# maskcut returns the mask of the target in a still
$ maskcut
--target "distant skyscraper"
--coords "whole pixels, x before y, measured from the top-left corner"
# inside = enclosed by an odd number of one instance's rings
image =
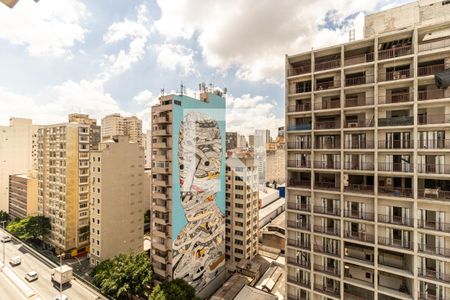
[[[229,150],[236,149],[238,146],[238,133],[236,132],[226,132],[226,149]]]
[[[116,136],[121,136],[125,135],[129,137],[131,142],[136,142],[143,146],[143,142],[142,121],[138,118],[134,116],[128,117],[124,117],[119,114],[113,114],[103,117],[101,121],[102,142]]]
[[[265,184],[266,180],[266,144],[270,142],[270,130],[255,130],[254,141],[255,164],[257,168],[258,172],[258,181],[260,185]]]
[[[253,135],[249,135],[248,141],[249,140],[248,144],[249,148],[253,148],[255,144],[255,136]]]
[[[283,126],[281,127],[279,127],[278,130],[278,137],[284,137],[285,131],[285,127]]]
[[[237,137],[237,148],[242,149],[247,148],[247,143],[246,139],[244,135],[238,134]]]

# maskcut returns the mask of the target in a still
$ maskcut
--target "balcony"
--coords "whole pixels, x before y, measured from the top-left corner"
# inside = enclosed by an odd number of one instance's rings
[[[339,80],[332,80],[328,81],[321,81],[316,83],[315,91],[319,91],[326,90],[330,89],[339,88],[341,84]]]
[[[306,269],[309,269],[310,265],[311,264],[307,261],[300,260],[295,257],[292,257],[288,256],[287,258],[287,262],[290,264]]]
[[[393,239],[380,236],[378,238],[378,242],[380,245],[409,250],[413,250],[413,243],[412,243],[409,241],[397,239]]]
[[[430,65],[426,66],[418,67],[418,76],[427,76],[434,75],[437,73],[445,70],[445,65],[443,64],[433,64],[435,65]]]
[[[167,129],[156,129],[158,130],[153,130],[152,133],[153,136],[165,136],[170,134],[168,132]]]
[[[394,197],[405,197],[412,198],[413,196],[413,191],[411,188],[407,188],[387,186],[381,186],[378,188],[378,192],[380,195]]]
[[[374,125],[374,119],[372,118],[373,119],[368,119],[350,120],[346,120],[344,124],[344,127],[347,128],[358,128],[373,127]]]
[[[292,239],[287,239],[287,244],[290,246],[306,250],[310,250],[311,248],[310,243],[308,243],[304,241]]]
[[[397,94],[392,94],[380,95],[378,99],[378,103],[381,104],[392,104],[409,102],[413,101],[414,98],[413,93],[395,93]]]
[[[367,52],[369,53],[357,54],[358,55],[345,56],[344,61],[344,65],[347,66],[371,62],[374,60],[374,53],[372,52]]]
[[[440,114],[436,115],[418,115],[418,124],[421,125],[443,124],[450,123],[450,114]]]
[[[310,206],[309,204],[305,204],[299,203],[288,202],[287,205],[288,209],[294,210],[301,211],[309,212],[310,210]]]
[[[339,216],[340,214],[340,209],[338,208],[329,207],[321,206],[316,205],[315,207],[314,205],[314,213],[318,213],[321,214]]]
[[[374,235],[365,233],[363,232],[359,232],[345,231],[344,233],[344,237],[348,239],[350,239],[367,243],[369,243],[373,244],[375,240]]]
[[[294,221],[288,220],[287,222],[288,228],[292,228],[297,229],[308,230],[308,232],[311,228],[310,223],[306,222],[298,221]]]
[[[344,168],[347,170],[353,170],[366,171],[370,171],[374,170],[374,164],[371,162],[345,162]]]
[[[418,252],[434,255],[446,257],[450,257],[450,249],[442,247],[437,247],[433,245],[426,245],[418,244]]]
[[[290,125],[288,127],[288,131],[302,131],[311,130],[312,128],[312,124],[310,123],[304,123],[300,124],[296,124]]]
[[[450,300],[449,298],[442,296],[438,296],[434,295],[429,292],[423,293],[424,292],[419,292],[418,299],[421,300]],[[434,291],[435,293],[437,292],[435,291]]]
[[[349,98],[346,98],[345,102],[345,106],[346,108],[351,107],[356,107],[372,105],[374,104],[374,97],[353,97]]]
[[[418,100],[421,101],[431,100],[438,99],[446,98],[444,89],[432,89],[420,90],[420,88],[419,87],[418,96]]]
[[[314,187],[316,189],[326,190],[330,190],[339,191],[340,189],[340,187],[335,185],[337,184],[334,182],[322,182],[318,181],[320,182],[315,182]]]
[[[323,100],[320,102],[315,103],[315,107],[314,105],[315,110],[320,110],[333,109],[340,108],[340,99],[336,99],[338,100],[327,100],[329,101]]]
[[[374,147],[374,141],[372,140],[359,141],[355,140],[357,141],[346,141],[344,146],[346,150],[347,149],[373,149]]]
[[[291,179],[289,181],[289,187],[300,188],[306,188],[310,189],[311,187],[311,181],[307,180],[303,180]]]
[[[340,275],[339,269],[337,268],[325,266],[318,264],[314,264],[314,271],[322,273],[333,276],[339,277]]]
[[[336,298],[340,298],[340,288],[338,287],[331,287],[321,284],[318,283],[314,284],[314,290],[330,296]]]
[[[400,216],[394,216],[382,214],[378,214],[378,222],[382,223],[398,225],[412,227],[414,226],[414,219],[412,218],[404,218]]]
[[[314,168],[319,169],[340,169],[340,162],[338,161],[333,161],[329,160],[331,161],[314,161]]]
[[[434,174],[450,174],[450,165],[448,164],[428,164],[418,163],[417,165],[418,171],[419,173]]]
[[[412,69],[401,69],[403,70],[399,70],[383,72],[379,73],[379,81],[392,81],[406,79],[411,78],[413,73]]]
[[[306,64],[299,66],[290,68],[286,71],[288,71],[288,76],[294,76],[306,74],[311,73],[311,64]]]
[[[408,126],[413,125],[414,121],[414,117],[412,116],[398,116],[400,117],[380,118],[378,120],[378,126],[382,127],[393,126]]]
[[[329,60],[315,63],[315,72],[323,71],[326,70],[330,69],[339,68],[340,66],[340,59],[331,59],[333,60]]]
[[[370,221],[374,221],[374,213],[370,212],[362,212],[354,210],[345,210],[344,213],[344,217],[355,219]]]
[[[289,105],[288,108],[288,113],[297,112],[306,112],[311,111],[311,103],[307,102],[306,103],[293,105]]]
[[[340,230],[339,228],[324,226],[318,225],[314,225],[314,231],[315,233],[319,233],[336,236],[340,236]]]
[[[450,275],[442,272],[438,272],[435,270],[423,268],[418,268],[418,276],[421,277],[425,278],[439,281],[447,283],[450,283]]]
[[[348,186],[344,186],[344,191],[347,192],[351,193],[355,193],[368,194],[366,193],[373,194],[374,192],[374,187],[373,185],[355,184],[349,184]]]
[[[287,145],[288,149],[297,150],[310,150],[311,148],[311,143],[308,141],[297,141],[295,142],[288,142]]]
[[[450,233],[450,223],[438,222],[437,222],[433,220],[426,220],[418,219],[418,228],[430,230],[445,232]]]
[[[411,45],[406,45],[408,46],[394,47],[390,49],[382,50],[378,51],[378,59],[381,60],[387,59],[404,56],[409,55],[413,53],[413,49]]]
[[[436,50],[450,47],[450,38],[449,38],[438,41],[423,43],[424,44],[419,44],[418,51],[421,52]]]
[[[314,251],[320,253],[322,253],[334,256],[340,256],[338,248],[336,248],[325,246],[315,244],[314,247]]]
[[[336,149],[340,149],[340,140],[338,139],[334,139],[336,140],[327,140],[323,141],[323,140],[316,141],[315,146],[316,149],[330,149],[328,150]]]
[[[378,148],[381,149],[413,149],[413,140],[409,140],[408,139],[404,140],[379,140],[378,144]]]
[[[426,188],[424,189],[418,189],[418,197],[420,198],[433,200],[450,201],[450,191],[441,190],[440,188]]]
[[[346,77],[345,80],[345,85],[346,87],[353,86],[361,85],[365,84],[369,84],[374,83],[374,76],[372,75],[363,75],[365,76],[350,77]]]
[[[291,275],[288,275],[287,277],[287,281],[290,283],[292,283],[302,287],[310,288],[310,281],[307,279],[301,279]]]
[[[339,129],[340,127],[340,121],[338,120],[335,120],[331,121],[316,121],[315,125],[315,129],[319,130],[330,129]]]
[[[310,161],[294,160],[288,160],[288,167],[293,168],[310,168],[311,166],[311,165]]]
[[[378,171],[383,172],[397,172],[410,173],[414,171],[414,166],[413,164],[404,162],[405,163],[400,163],[382,162],[378,162]]]

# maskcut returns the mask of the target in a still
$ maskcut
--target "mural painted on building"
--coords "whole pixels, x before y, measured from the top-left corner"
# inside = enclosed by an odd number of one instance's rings
[[[179,130],[178,151],[178,161],[180,188],[179,195],[187,223],[176,236],[173,242],[173,278],[183,278],[198,290],[202,288],[218,274],[224,267],[225,261],[224,246],[225,227],[223,214],[215,201],[221,188],[223,155],[223,144],[221,131],[218,122],[209,115],[198,112],[188,112],[181,122]]]

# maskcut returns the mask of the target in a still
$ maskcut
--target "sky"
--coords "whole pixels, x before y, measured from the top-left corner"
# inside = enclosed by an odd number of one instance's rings
[[[41,0],[37,3],[31,0],[20,0],[13,10],[0,3],[0,125],[7,125],[10,117],[32,118],[35,124],[49,124],[67,121],[67,115],[72,112],[85,113],[99,120],[109,113],[136,115],[143,119],[144,128],[149,129],[150,106],[157,102],[163,88],[166,93],[179,92],[182,83],[190,94],[194,94],[202,82],[227,90],[227,131],[236,131],[248,135],[256,129],[269,128],[274,135],[278,126],[284,126],[284,63],[286,54],[293,54],[348,41],[348,31],[354,27],[357,39],[363,36],[364,15],[402,4],[411,0],[317,0],[313,1],[299,0],[208,0]]]

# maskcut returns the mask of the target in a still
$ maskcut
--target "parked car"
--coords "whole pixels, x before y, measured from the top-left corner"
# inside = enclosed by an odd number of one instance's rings
[[[3,243],[10,242],[12,240],[10,236],[8,235],[3,235],[0,239],[1,242]]]
[[[25,278],[28,282],[31,282],[38,279],[38,275],[37,272],[33,271],[29,271],[31,272],[26,273]]]
[[[11,266],[16,266],[21,264],[21,257],[19,256],[15,256],[11,258],[9,262]]]
[[[69,297],[64,294],[60,295],[59,295],[54,298],[54,300],[70,300]]]

